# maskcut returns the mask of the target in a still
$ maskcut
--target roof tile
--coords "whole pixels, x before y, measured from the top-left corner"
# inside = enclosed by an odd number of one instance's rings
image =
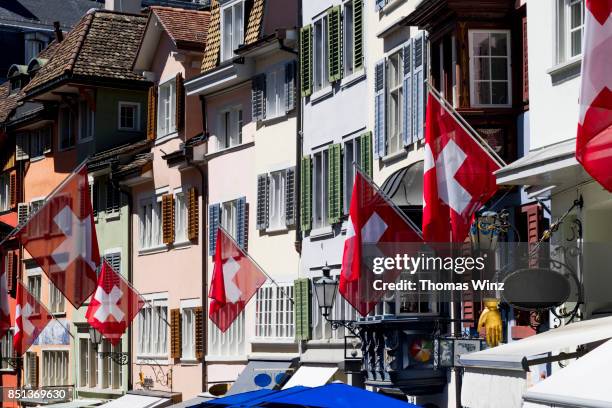
[[[205,46],[208,32],[208,27],[210,20],[210,12],[206,11],[189,10],[169,7],[155,6],[150,8],[158,18],[166,31],[178,47],[185,47],[203,50]]]

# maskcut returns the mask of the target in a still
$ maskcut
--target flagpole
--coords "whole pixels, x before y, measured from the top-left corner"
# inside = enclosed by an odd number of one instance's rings
[[[501,167],[503,167],[507,165],[505,161],[495,152],[485,139],[480,136],[477,132],[455,109],[446,99],[442,97],[438,91],[427,81],[426,82],[428,89],[432,95],[442,106],[446,111],[456,119],[459,124],[466,132],[469,135],[478,143],[482,146],[489,156]]]
[[[267,278],[271,280],[274,285],[281,291],[283,296],[287,299],[294,305],[294,300],[290,297],[289,297],[285,291],[264,269],[247,253],[242,248],[234,239],[228,232],[225,228],[220,225],[219,224],[218,229],[222,230],[231,241],[233,243],[234,243],[241,253],[248,259],[255,264],[256,267],[260,269],[260,270]]]

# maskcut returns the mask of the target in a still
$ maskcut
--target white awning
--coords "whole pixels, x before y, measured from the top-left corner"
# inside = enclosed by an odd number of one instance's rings
[[[498,370],[474,368],[470,368],[465,370],[462,380],[461,399],[461,405],[465,407],[474,408],[488,408],[492,407],[501,408],[520,408],[522,405],[522,396],[527,384],[526,377],[526,373],[512,370]]]
[[[301,366],[285,384],[282,389],[290,388],[296,386],[315,387],[324,385],[328,382],[338,369],[337,367],[306,366]]]
[[[92,399],[77,399],[69,402],[59,403],[57,404],[45,405],[45,408],[80,408],[97,406],[101,404],[104,400]]]
[[[577,346],[612,338],[612,317],[605,317],[570,324],[559,328],[550,330],[521,340],[478,352],[461,355],[459,359],[461,364],[466,367],[495,368],[505,370],[523,370],[522,359],[547,353],[555,353],[560,350],[573,349]]]
[[[561,405],[578,406],[586,408],[595,408],[612,407],[612,389],[610,379],[610,363],[612,359],[612,339],[582,357],[572,362],[569,366],[558,371],[545,380],[535,385],[523,394],[524,401],[534,407],[538,406],[543,407],[557,406]]]
[[[161,408],[170,405],[170,399],[166,398],[150,396],[129,394],[125,394],[125,395],[117,399],[111,401],[99,407],[107,408]]]

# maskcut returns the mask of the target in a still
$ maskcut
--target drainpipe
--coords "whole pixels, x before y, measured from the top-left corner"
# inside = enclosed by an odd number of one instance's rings
[[[120,186],[118,181],[112,178],[112,169],[108,179],[116,189],[126,196],[128,208],[128,234],[127,241],[128,263],[128,271],[127,278],[129,283],[133,284],[133,228],[133,219],[132,215],[133,205],[133,197],[131,192],[127,189],[125,189]],[[127,329],[128,349],[129,356],[133,359],[134,355],[132,348],[132,340],[133,334],[132,329],[132,325],[129,325]],[[127,365],[128,371],[128,390],[133,390],[133,370],[132,366],[133,360]]]

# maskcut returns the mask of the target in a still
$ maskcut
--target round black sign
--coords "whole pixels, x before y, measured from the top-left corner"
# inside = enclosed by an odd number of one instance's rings
[[[502,297],[507,303],[516,308],[526,310],[546,310],[563,304],[570,297],[571,287],[568,278],[556,271],[544,268],[529,268],[517,270],[508,275],[504,280],[504,287],[502,293]]]

